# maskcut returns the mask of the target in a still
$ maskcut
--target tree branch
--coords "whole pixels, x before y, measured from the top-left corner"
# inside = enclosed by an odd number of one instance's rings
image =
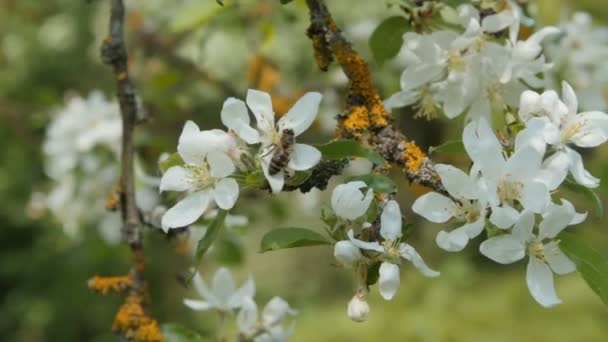
[[[431,188],[443,194],[447,193],[433,167],[433,163],[415,143],[407,138],[394,123],[392,115],[385,110],[381,98],[373,84],[368,64],[361,58],[336,25],[323,0],[305,0],[310,12],[311,24],[307,32],[308,37],[312,40],[316,62],[321,70],[326,71],[332,61],[336,60],[349,80],[348,91],[346,101],[346,109],[338,118],[338,128],[340,136],[348,138],[355,138],[368,144],[390,162],[400,166],[404,171],[409,180]]]

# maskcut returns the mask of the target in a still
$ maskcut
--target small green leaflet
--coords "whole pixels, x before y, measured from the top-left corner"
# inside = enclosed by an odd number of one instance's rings
[[[199,334],[180,324],[176,323],[166,323],[161,326],[161,332],[166,342],[194,342],[203,341],[203,337]]]
[[[582,185],[577,183],[569,175],[563,183],[564,187],[574,192],[579,194],[583,194],[586,198],[594,202],[596,209],[596,216],[599,222],[603,219],[604,215],[604,208],[603,203],[601,199],[595,191]]]
[[[386,61],[396,56],[400,50],[403,43],[403,34],[411,27],[407,19],[401,16],[394,16],[386,19],[378,26],[372,34],[369,40],[369,45],[376,61],[381,65]]]
[[[290,248],[309,246],[323,245],[332,244],[327,239],[315,231],[304,228],[276,228],[265,234],[261,241],[260,252],[264,252]]]
[[[218,6],[217,2],[209,1],[198,1],[190,4],[179,7],[169,23],[169,28],[172,33],[176,33],[193,30],[204,25],[222,11],[230,6]]]
[[[284,5],[289,3],[293,1],[294,0],[280,0],[280,3]]]
[[[387,176],[379,175],[368,174],[368,175],[357,176],[347,177],[346,182],[358,181],[362,181],[365,183],[377,193],[393,193],[397,191],[397,186],[395,182]]]
[[[184,164],[184,162],[179,154],[180,153],[175,152],[165,159],[159,162],[159,166],[163,173],[167,171],[169,169],[174,166],[180,166]]]
[[[464,145],[462,141],[458,140],[459,141],[448,141],[445,143],[441,145],[437,146],[433,146],[429,148],[429,155],[430,155],[436,152],[452,154],[450,153],[461,153],[466,152]]]
[[[352,157],[360,157],[368,159],[371,162],[378,165],[386,162],[380,154],[373,150],[365,148],[358,142],[354,140],[337,140],[321,145],[314,145],[322,153],[323,159],[330,160],[337,160]]]
[[[217,215],[208,227],[206,232],[204,236],[198,243],[196,251],[196,259],[197,263],[200,263],[203,257],[213,243],[217,238],[221,230],[224,225],[224,221],[227,215],[228,211],[220,209]]]
[[[581,239],[577,237],[572,233],[568,232],[564,232],[559,235],[560,243],[560,249],[577,265],[577,270],[593,291],[600,297],[604,304],[608,305],[608,260],[589,246]]]

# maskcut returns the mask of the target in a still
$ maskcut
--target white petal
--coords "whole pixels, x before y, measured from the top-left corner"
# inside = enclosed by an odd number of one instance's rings
[[[256,119],[258,129],[266,133],[271,132],[275,130],[274,125],[274,112],[272,106],[272,101],[270,96],[268,93],[256,90],[249,89],[247,95],[246,102],[249,107],[254,115]]]
[[[391,300],[394,296],[399,288],[400,282],[400,273],[399,266],[392,263],[387,262],[383,262],[380,267],[379,272],[379,277],[378,281],[379,285],[379,291],[382,297],[386,300]]]
[[[457,212],[458,208],[456,204],[450,199],[444,196],[434,192],[430,192],[416,199],[411,209],[416,213],[424,217],[428,220],[435,223],[442,223],[448,221]]]
[[[262,151],[262,155],[265,155],[261,159],[261,165],[264,175],[268,182],[273,193],[280,193],[284,185],[284,172],[279,172],[274,175],[270,175],[268,170],[270,161],[272,158],[272,153],[266,153],[266,151]]]
[[[368,242],[360,240],[355,238],[353,230],[350,230],[347,234],[350,240],[353,244],[361,249],[376,251],[376,252],[383,253],[385,252],[384,248],[377,242]]]
[[[530,210],[537,213],[544,211],[550,201],[550,195],[547,186],[543,183],[539,181],[532,181],[524,184],[522,191],[521,203],[525,209]]]
[[[228,269],[224,267],[221,267],[215,272],[213,282],[213,293],[225,310],[228,308],[227,305],[230,298],[235,291],[235,287],[233,279]]]
[[[161,192],[164,191],[184,191],[190,188],[192,184],[188,181],[191,177],[191,172],[184,168],[180,166],[173,166],[166,171],[162,176],[159,188]]]
[[[279,297],[275,296],[266,304],[262,312],[262,322],[265,327],[269,327],[275,325],[279,323],[288,315],[294,315],[298,312],[291,308],[287,302],[283,299]]]
[[[188,121],[185,126],[179,138],[177,149],[179,154],[184,162],[191,165],[203,165],[206,152],[203,146],[201,133],[196,125],[192,121]]]
[[[190,308],[197,311],[206,311],[214,307],[213,306],[213,305],[208,302],[203,301],[199,300],[187,299],[183,299],[183,303]]]
[[[551,307],[561,303],[561,301],[557,296],[555,291],[553,275],[549,267],[544,263],[535,257],[531,257],[527,267],[526,280],[530,292],[536,301],[544,307]]]
[[[541,95],[535,92],[530,90],[526,90],[521,94],[520,98],[520,102],[518,114],[521,120],[525,122],[534,116],[540,114],[542,111],[541,99]]]
[[[243,101],[233,98],[228,98],[223,105],[221,113],[221,119],[223,124],[228,128],[232,130],[242,139],[248,144],[254,144],[260,142],[259,132],[250,126],[250,120],[246,105]]]
[[[211,176],[217,178],[223,178],[228,176],[232,174],[235,170],[235,166],[233,162],[225,153],[217,151],[213,151],[208,154],[207,159],[209,166]]]
[[[540,169],[542,158],[541,154],[531,146],[526,146],[515,152],[507,161],[505,168],[507,174],[515,180],[520,182],[534,178]]]
[[[253,278],[250,276],[244,284],[231,295],[227,303],[227,306],[232,309],[238,308],[246,304],[247,300],[253,298],[255,291],[255,284]]]
[[[436,242],[438,246],[444,250],[451,252],[455,252],[463,250],[466,246],[468,244],[469,238],[465,230],[461,229],[456,229],[448,233],[444,231],[439,232],[436,237]]]
[[[555,238],[563,229],[567,227],[574,218],[575,214],[575,210],[573,205],[569,201],[562,199],[562,205],[552,204],[543,216],[543,219],[539,225],[539,238],[543,239],[546,238]]]
[[[518,220],[515,224],[512,231],[512,237],[516,239],[525,244],[534,239],[533,230],[535,223],[535,214],[530,211],[524,211]]]
[[[534,117],[527,121],[526,128],[521,131],[516,135],[515,142],[515,151],[519,150],[524,147],[529,146],[538,151],[539,155],[544,156],[546,149],[546,145],[548,141],[544,136],[555,136],[554,140],[559,141],[559,130],[545,117]]]
[[[506,229],[510,227],[519,219],[520,215],[518,211],[511,207],[505,204],[501,207],[493,207],[492,212],[490,217],[490,221],[499,228]]]
[[[564,101],[564,104],[567,106],[569,114],[573,115],[577,113],[578,109],[578,101],[576,95],[574,91],[568,82],[564,81],[562,81],[562,97]]]
[[[347,267],[352,267],[355,263],[361,259],[362,255],[358,247],[354,245],[351,241],[346,240],[342,240],[337,242],[334,247],[334,256],[339,263]]]
[[[490,15],[484,18],[481,25],[484,32],[495,33],[503,30],[509,26],[515,19],[513,13],[510,11],[502,11],[496,14]]]
[[[216,300],[213,294],[209,288],[207,286],[199,272],[196,272],[193,278],[193,284],[195,289],[200,296],[204,299],[212,304],[213,304],[217,301]]]
[[[587,187],[592,188],[599,186],[599,179],[591,175],[584,167],[581,155],[573,149],[566,148],[566,152],[569,160],[570,160],[570,165],[569,170],[576,182]]]
[[[321,159],[321,153],[319,150],[312,146],[304,144],[295,144],[293,153],[292,154],[288,166],[294,170],[298,171],[307,170],[311,168],[317,164]]]
[[[247,336],[255,333],[256,329],[256,325],[258,318],[258,309],[256,303],[250,298],[246,298],[243,303],[239,312],[236,318],[237,326],[240,332]]]
[[[482,117],[467,124],[463,132],[463,143],[468,154],[473,162],[479,165],[483,171],[485,176],[495,179],[501,176],[505,163],[502,154],[502,147],[495,135],[486,119]]]
[[[429,277],[436,277],[440,275],[440,273],[428,267],[421,257],[413,247],[406,243],[399,243],[399,250],[401,257],[411,262],[424,276]]]
[[[210,193],[207,191],[199,191],[188,195],[171,208],[163,215],[161,223],[163,229],[166,233],[169,229],[174,228],[185,227],[195,222],[205,211],[208,207],[210,200]]]
[[[391,241],[395,241],[401,236],[402,224],[402,220],[400,208],[397,202],[393,200],[389,200],[385,206],[381,215],[381,224],[380,235],[386,240]]]
[[[566,151],[562,150],[559,150],[550,156],[543,162],[541,170],[537,179],[545,184],[549,191],[553,191],[563,183],[568,173],[570,161]]]
[[[357,322],[361,322],[366,321],[370,311],[369,305],[365,299],[365,296],[361,296],[357,293],[349,302],[347,308],[347,314],[351,320]]]
[[[526,254],[525,250],[526,246],[523,242],[509,234],[506,234],[488,239],[480,245],[480,252],[487,257],[496,262],[503,264],[509,264],[515,262],[524,258]]]
[[[408,90],[404,90],[391,95],[388,99],[384,100],[384,105],[389,111],[395,108],[399,108],[407,106],[412,104],[416,102],[420,94],[418,91]]]
[[[544,255],[550,268],[557,274],[563,275],[571,273],[575,271],[576,267],[575,263],[571,260],[560,250],[558,242],[554,241],[551,241],[544,246]]]
[[[225,178],[216,183],[213,192],[214,199],[217,205],[222,209],[227,210],[231,209],[234,205],[237,199],[239,194],[239,189],[238,184],[235,179],[229,178]]]
[[[363,181],[356,181],[343,184],[341,184],[335,187],[332,193],[331,202],[332,208],[337,215],[348,220],[354,220],[365,214],[369,207],[373,198],[373,190],[370,188],[364,196],[360,189],[367,186]]]
[[[578,132],[571,137],[571,141],[578,146],[583,147],[595,147],[605,142],[608,138],[608,114],[597,111],[592,111],[577,114],[571,124],[575,125]]]
[[[436,164],[434,168],[441,179],[442,184],[444,185],[449,194],[457,198],[473,199],[477,198],[477,192],[475,186],[468,175],[459,169],[450,165],[442,164]]]
[[[297,101],[289,111],[279,120],[278,125],[279,130],[282,131],[285,129],[292,129],[297,136],[309,128],[314,121],[318,113],[320,102],[322,98],[322,94],[315,92],[308,92]]]

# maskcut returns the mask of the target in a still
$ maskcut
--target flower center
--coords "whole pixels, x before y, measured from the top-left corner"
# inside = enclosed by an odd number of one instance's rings
[[[582,128],[582,124],[579,122],[573,122],[575,123],[570,123],[566,125],[564,129],[562,129],[561,133],[561,137],[563,141],[567,141],[569,140],[575,135],[580,132]]]
[[[455,216],[459,219],[468,223],[476,222],[479,218],[480,214],[475,202],[471,201],[464,200],[459,203],[459,212]]]
[[[540,241],[535,241],[528,244],[528,254],[533,257],[535,257],[543,261],[544,262],[546,262],[545,253],[545,248],[544,244]]]
[[[460,53],[456,52],[450,52],[448,56],[447,62],[448,64],[448,70],[451,71],[456,71],[462,73],[464,73],[466,65],[466,61],[465,60],[461,55]]]
[[[420,98],[420,103],[418,107],[419,109],[417,113],[415,114],[415,118],[424,118],[429,121],[438,117],[438,106],[429,87],[426,86],[421,89]]]
[[[215,183],[216,179],[210,175],[210,171],[208,166],[205,162],[203,165],[199,166],[189,165],[184,166],[193,173],[188,180],[197,191],[203,190],[208,188]]]
[[[520,200],[523,188],[523,184],[521,182],[513,181],[503,178],[501,178],[497,183],[499,201],[504,202],[508,202],[514,200]]]

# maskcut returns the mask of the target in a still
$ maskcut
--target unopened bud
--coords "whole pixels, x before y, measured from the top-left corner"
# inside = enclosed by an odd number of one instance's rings
[[[362,256],[362,255],[358,247],[356,247],[351,241],[343,240],[336,243],[334,249],[334,257],[343,265],[348,267],[352,267]]]
[[[360,292],[355,295],[348,304],[347,313],[350,319],[356,322],[361,322],[366,321],[370,311],[370,308],[366,300],[366,293]]]

